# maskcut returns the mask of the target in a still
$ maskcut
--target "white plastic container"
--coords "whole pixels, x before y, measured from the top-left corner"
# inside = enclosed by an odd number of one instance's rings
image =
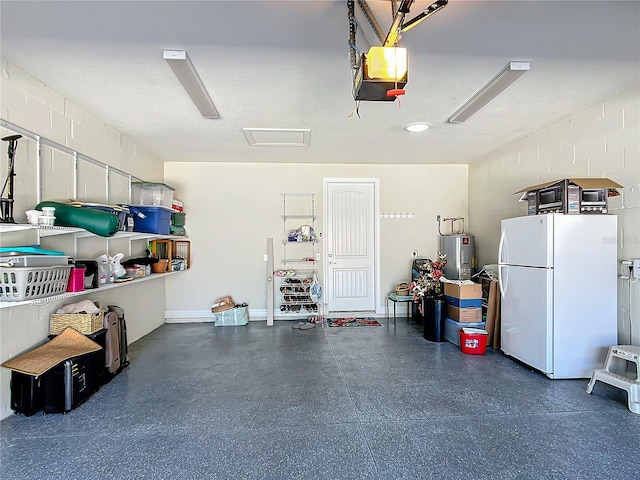
[[[54,226],[56,217],[55,216],[45,215],[40,215],[42,216],[38,216],[38,225],[47,226]]]
[[[55,214],[55,207],[50,207],[44,206],[46,207],[42,207],[42,214],[45,216],[54,216]]]
[[[140,182],[132,182],[132,205],[155,206],[161,206],[169,208],[172,208],[174,188],[162,183]]]
[[[28,223],[32,225],[37,225],[38,223],[38,217],[43,215],[42,211],[36,210],[28,210],[25,212],[27,219]]]

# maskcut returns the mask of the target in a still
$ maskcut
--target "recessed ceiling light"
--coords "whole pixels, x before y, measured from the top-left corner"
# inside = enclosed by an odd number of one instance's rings
[[[416,122],[405,125],[404,130],[408,132],[414,133],[421,132],[428,130],[431,126],[431,125],[425,122]]]

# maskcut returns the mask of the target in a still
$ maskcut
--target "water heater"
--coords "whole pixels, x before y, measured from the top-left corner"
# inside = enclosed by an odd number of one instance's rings
[[[447,264],[443,271],[445,278],[453,280],[469,280],[474,273],[475,265],[475,250],[474,237],[463,233],[459,234],[444,235],[440,236],[440,252],[446,254]]]

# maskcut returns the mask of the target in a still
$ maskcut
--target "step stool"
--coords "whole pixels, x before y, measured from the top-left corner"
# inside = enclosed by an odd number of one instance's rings
[[[628,345],[620,345],[610,347],[606,358],[604,368],[595,370],[592,375],[587,387],[586,392],[591,394],[596,381],[600,381],[621,389],[627,391],[628,397],[628,408],[632,413],[640,414],[640,347]],[[609,371],[615,358],[619,358],[627,362],[635,363],[636,369],[636,377],[632,378]]]

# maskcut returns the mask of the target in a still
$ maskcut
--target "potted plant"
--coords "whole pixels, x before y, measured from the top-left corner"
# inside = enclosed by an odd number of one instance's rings
[[[418,304],[418,309],[423,318],[424,336],[426,339],[439,342],[444,341],[444,323],[445,319],[444,312],[443,288],[441,280],[443,276],[443,270],[447,263],[446,255],[438,251],[437,259],[426,264],[426,269],[411,283],[410,292],[414,298],[414,302]]]

